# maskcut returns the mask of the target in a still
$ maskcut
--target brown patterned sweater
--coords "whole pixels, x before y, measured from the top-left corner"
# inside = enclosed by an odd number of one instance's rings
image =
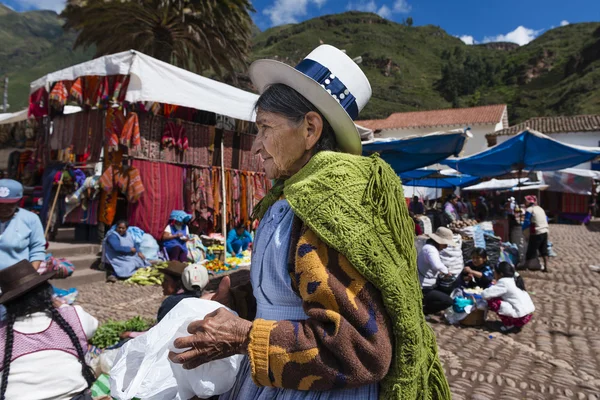
[[[257,385],[302,390],[328,390],[355,387],[379,382],[387,374],[392,356],[392,330],[379,291],[361,276],[343,255],[325,245],[314,233],[302,225],[301,221],[295,216],[288,266],[294,291],[303,299],[303,308],[308,317],[305,321],[270,321],[258,319],[253,322],[248,350],[253,380]],[[237,311],[243,316],[253,312],[252,302],[245,298],[250,287],[233,289]]]

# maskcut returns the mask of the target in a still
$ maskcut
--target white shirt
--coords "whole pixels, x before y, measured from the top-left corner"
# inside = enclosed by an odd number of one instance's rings
[[[87,383],[82,374],[82,368],[77,358],[67,352],[56,350],[46,350],[22,356],[11,362],[6,395],[6,400],[69,400],[87,388]],[[14,329],[22,333],[30,334],[42,332],[49,327],[52,320],[45,312],[38,312],[26,318],[20,318],[15,321]],[[88,339],[92,337],[98,327],[98,321],[79,306],[74,306],[84,331]],[[1,347],[6,345],[2,342]]]
[[[514,278],[510,277],[511,278],[502,278],[494,285],[483,291],[482,296],[485,300],[496,298],[501,298],[502,300],[498,314],[514,318],[520,318],[535,312],[535,307],[528,293],[518,288]]]
[[[169,225],[167,225],[164,231],[166,233],[171,234],[171,226]],[[189,232],[189,228],[186,224],[185,229],[185,234],[189,239],[190,234]],[[177,226],[175,227],[179,230],[181,228],[177,228]]]
[[[448,274],[448,269],[442,262],[440,258],[440,253],[436,247],[430,244],[426,244],[422,249],[417,258],[417,267],[422,289],[423,288],[432,288],[436,283],[438,273]]]
[[[527,212],[531,213],[531,224],[534,226],[535,230],[534,234],[539,235],[549,232],[549,226],[546,214],[543,208],[537,205],[527,208]]]

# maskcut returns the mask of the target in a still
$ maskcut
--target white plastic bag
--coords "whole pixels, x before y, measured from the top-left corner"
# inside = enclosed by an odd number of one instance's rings
[[[178,375],[179,379],[174,375],[175,365],[173,369],[168,358],[169,347],[176,337],[185,336],[189,322],[202,319],[208,314],[223,306],[219,303],[213,301],[193,298],[189,298],[181,301],[155,326],[146,333],[126,343],[119,352],[111,369],[110,384],[112,397],[118,400],[129,400],[133,398],[169,400],[179,398],[188,399],[194,396],[178,396],[178,387],[185,391],[192,387],[192,390],[200,390],[199,397],[208,397],[221,394],[230,389],[234,384],[242,357],[241,355],[207,363],[193,370]]]

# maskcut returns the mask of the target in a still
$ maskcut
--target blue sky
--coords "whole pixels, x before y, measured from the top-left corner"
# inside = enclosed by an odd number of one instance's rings
[[[358,10],[375,12],[387,19],[399,22],[410,15],[414,20],[415,25],[437,24],[449,33],[462,38],[468,44],[502,40],[524,45],[547,30],[564,24],[581,22],[600,21],[600,0],[520,0],[345,0],[252,0],[253,4],[257,12],[253,16],[256,23],[262,30],[281,24],[299,22],[320,15],[343,12],[347,10]],[[0,0],[3,3],[18,11],[34,9],[51,9],[59,12],[64,6],[64,0]]]

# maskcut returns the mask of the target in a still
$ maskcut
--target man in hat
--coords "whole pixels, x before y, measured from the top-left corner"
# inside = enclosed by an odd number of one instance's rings
[[[526,268],[534,270],[539,269],[538,253],[543,259],[543,267],[540,269],[544,272],[548,272],[548,238],[549,228],[548,219],[543,208],[538,205],[536,196],[530,195],[525,197],[527,207],[525,217],[522,228],[526,236],[529,234],[529,240],[526,255]]]
[[[158,310],[157,321],[160,322],[178,303],[186,298],[199,298],[209,281],[208,272],[204,266],[194,264],[189,266],[185,263],[177,261],[168,261],[168,267],[162,270],[164,277],[162,286],[164,295],[168,296],[163,302]]]
[[[23,187],[19,182],[9,179],[0,179],[0,270],[15,264],[22,260],[28,260],[37,270],[40,264],[45,258],[45,246],[46,242],[42,225],[38,216],[30,212],[19,207],[19,203],[23,196]]]

